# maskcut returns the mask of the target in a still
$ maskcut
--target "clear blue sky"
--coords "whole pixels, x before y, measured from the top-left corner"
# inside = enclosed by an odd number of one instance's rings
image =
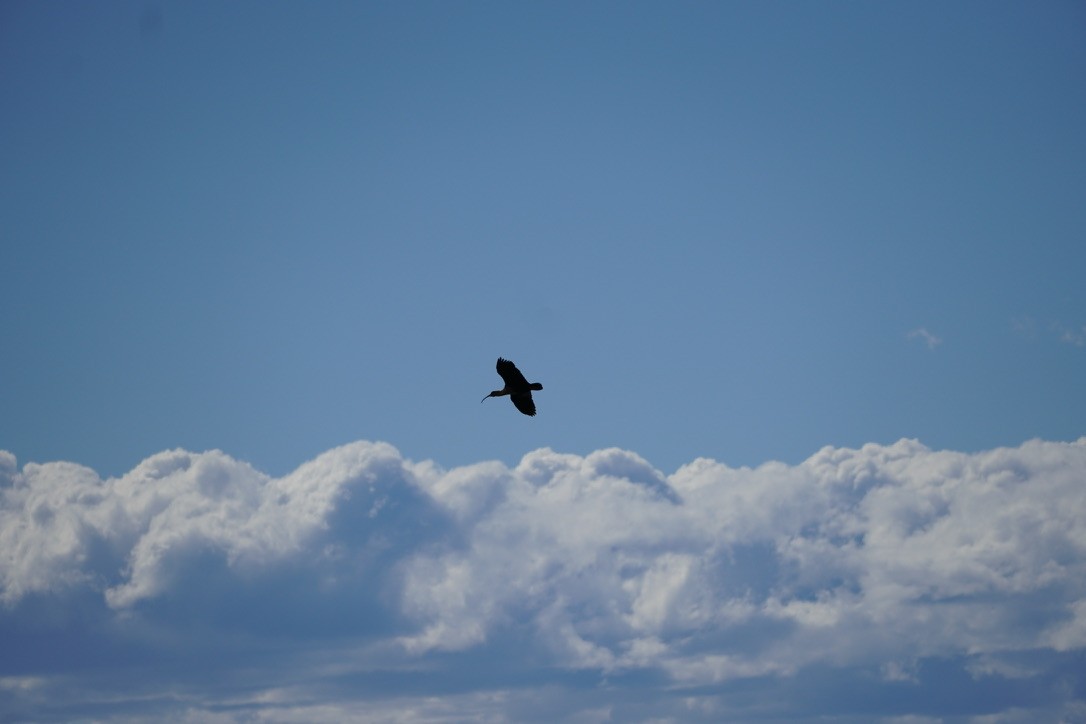
[[[966,449],[1086,434],[1086,238],[1086,20],[1078,3],[1021,4],[577,3],[531,8],[503,3],[37,4],[5,4],[0,48],[2,228],[0,440],[24,460],[72,459],[116,475],[158,450],[219,448],[280,474],[333,445],[361,438],[390,441],[410,457],[451,465],[493,458],[512,461],[539,445],[580,454],[611,444],[636,450],[667,472],[698,455],[739,463],[803,459],[824,445],[917,438],[932,446]],[[513,418],[494,401],[477,402],[497,381],[492,362],[503,354],[546,385],[535,420]],[[922,327],[942,341],[933,349],[908,333]]]
[[[1031,441],[1071,442],[1086,434],[1086,10],[1081,2],[962,2],[555,2],[213,2],[5,3],[0,6],[0,446],[24,464],[72,461],[110,479],[164,450],[221,451],[275,479],[339,445],[361,440],[390,442],[405,459],[450,469],[495,460],[510,468],[539,447],[581,456],[612,447],[634,452],[666,476],[702,456],[736,468],[777,460],[796,466],[825,446],[854,448],[912,437],[930,449],[974,453]],[[542,383],[536,419],[519,415],[506,400],[478,400],[500,384],[493,365],[500,354]]]

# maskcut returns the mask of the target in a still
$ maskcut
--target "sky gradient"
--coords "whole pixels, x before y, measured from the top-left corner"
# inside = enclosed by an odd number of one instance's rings
[[[5,3],[0,8],[0,336],[0,623],[7,653],[0,658],[0,718],[377,719],[409,711],[414,719],[677,719],[789,721],[831,716],[858,721],[1072,721],[1084,717],[1084,640],[1086,361],[1086,10],[1076,2],[826,3],[155,2]],[[493,364],[502,355],[543,386],[534,419],[483,395],[501,385]],[[862,697],[839,701],[857,677],[871,684]]]

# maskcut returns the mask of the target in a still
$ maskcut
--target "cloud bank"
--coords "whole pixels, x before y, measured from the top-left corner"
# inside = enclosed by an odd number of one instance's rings
[[[491,461],[449,470],[405,459],[388,443],[358,442],[331,450],[278,479],[220,452],[167,451],[150,457],[124,476],[104,480],[87,467],[65,462],[19,466],[13,454],[0,453],[0,719],[166,718],[208,721],[678,720],[791,721],[823,717],[860,721],[1075,721],[1086,716],[1086,438],[1069,443],[1037,441],[973,454],[930,450],[914,440],[849,449],[827,447],[797,466],[771,462],[751,470],[699,458],[667,476],[630,450],[603,449],[583,457],[540,448],[512,467]]]

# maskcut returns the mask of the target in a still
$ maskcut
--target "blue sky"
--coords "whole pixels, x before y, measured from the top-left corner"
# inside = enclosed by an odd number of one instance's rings
[[[752,513],[751,537],[690,519],[691,539],[511,540],[493,532],[518,520],[546,529],[550,516],[574,514],[547,496],[496,492],[489,481],[553,492],[575,478],[589,500],[639,501],[646,479],[663,499],[695,505],[683,473],[703,457],[721,466],[703,486],[732,486],[734,473],[783,492],[796,480],[851,481],[869,497],[817,507],[837,521],[890,497],[906,531],[927,514],[970,530],[953,504],[903,502],[893,492],[939,480],[944,487],[1005,485],[984,456],[1015,456],[1023,487],[1006,500],[1042,496],[1036,526],[1085,475],[1079,439],[1086,434],[1086,11],[1076,2],[845,3],[7,3],[0,11],[0,450],[9,451],[3,528],[9,548],[0,618],[9,636],[44,602],[57,613],[18,635],[45,652],[35,666],[4,659],[0,706],[33,717],[51,715],[41,701],[71,701],[59,716],[129,716],[139,705],[90,704],[91,675],[58,674],[42,640],[84,641],[94,668],[117,673],[189,628],[229,631],[238,614],[225,603],[312,582],[319,591],[295,603],[348,627],[334,647],[318,625],[300,622],[288,645],[245,628],[223,658],[252,656],[249,641],[352,670],[357,690],[331,675],[285,694],[276,671],[265,672],[281,716],[312,720],[322,691],[341,717],[418,706],[419,718],[479,714],[520,720],[551,688],[563,692],[560,717],[605,710],[636,688],[653,716],[788,720],[827,713],[811,689],[836,690],[856,674],[881,682],[857,716],[971,717],[991,680],[1009,692],[1004,714],[1030,720],[1083,654],[1052,637],[1085,621],[1082,588],[1038,573],[1084,567],[1082,524],[1062,519],[1050,537],[1011,536],[1018,556],[980,591],[920,591],[912,602],[993,596],[1032,633],[1002,648],[955,636],[946,649],[905,646],[916,631],[789,663],[788,650],[812,646],[800,603],[839,604],[869,623],[880,620],[874,579],[828,520]],[[286,540],[258,531],[267,490],[327,469],[328,505],[293,512]],[[443,521],[404,541],[376,509],[347,505],[363,487],[388,488]],[[497,547],[553,563],[522,591],[554,591],[545,605],[528,593],[491,598]],[[193,712],[224,714],[252,682],[217,689],[183,673],[152,672],[147,691],[185,688]],[[532,420],[484,394],[500,385],[493,362],[501,354],[544,385]],[[342,562],[372,555],[383,596],[369,601],[376,623],[354,624],[342,612],[371,574]],[[976,685],[942,710],[910,710],[948,670]],[[234,521],[249,539],[185,526],[231,499],[249,513]],[[602,550],[630,554],[592,591],[554,571],[583,571]],[[475,595],[495,618],[473,619],[420,592],[431,578],[456,601]],[[806,526],[825,527],[826,558],[800,556]],[[189,602],[182,586],[199,569],[213,576],[204,599]],[[1082,714],[1082,678],[1057,705],[1054,716]],[[364,695],[382,675],[403,685],[379,706]],[[141,503],[136,481],[170,480],[159,503]],[[527,640],[535,644],[509,675],[492,663]],[[379,464],[342,461],[378,442],[393,446]],[[973,541],[941,542],[978,566],[990,563]],[[746,595],[705,571],[728,558]],[[773,561],[765,581],[735,562],[742,554]],[[174,472],[152,475],[160,455],[194,456]],[[675,687],[716,699],[673,710]],[[837,451],[836,473],[811,472],[822,449]],[[375,521],[375,532],[353,537],[343,515]],[[340,582],[326,589],[304,576],[310,563]],[[447,709],[431,711],[411,697],[445,693]],[[922,474],[941,451],[960,462]],[[706,635],[705,651],[689,649],[690,631]],[[801,632],[768,644],[774,626]],[[747,600],[759,613],[719,613]],[[801,586],[796,560],[817,571]],[[481,673],[455,679],[464,661]],[[700,619],[683,606],[719,611]]]

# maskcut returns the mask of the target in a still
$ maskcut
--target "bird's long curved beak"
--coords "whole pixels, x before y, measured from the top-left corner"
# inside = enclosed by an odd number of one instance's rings
[[[492,393],[488,393],[481,401],[481,402],[486,400],[484,399],[487,399],[492,396]]]

